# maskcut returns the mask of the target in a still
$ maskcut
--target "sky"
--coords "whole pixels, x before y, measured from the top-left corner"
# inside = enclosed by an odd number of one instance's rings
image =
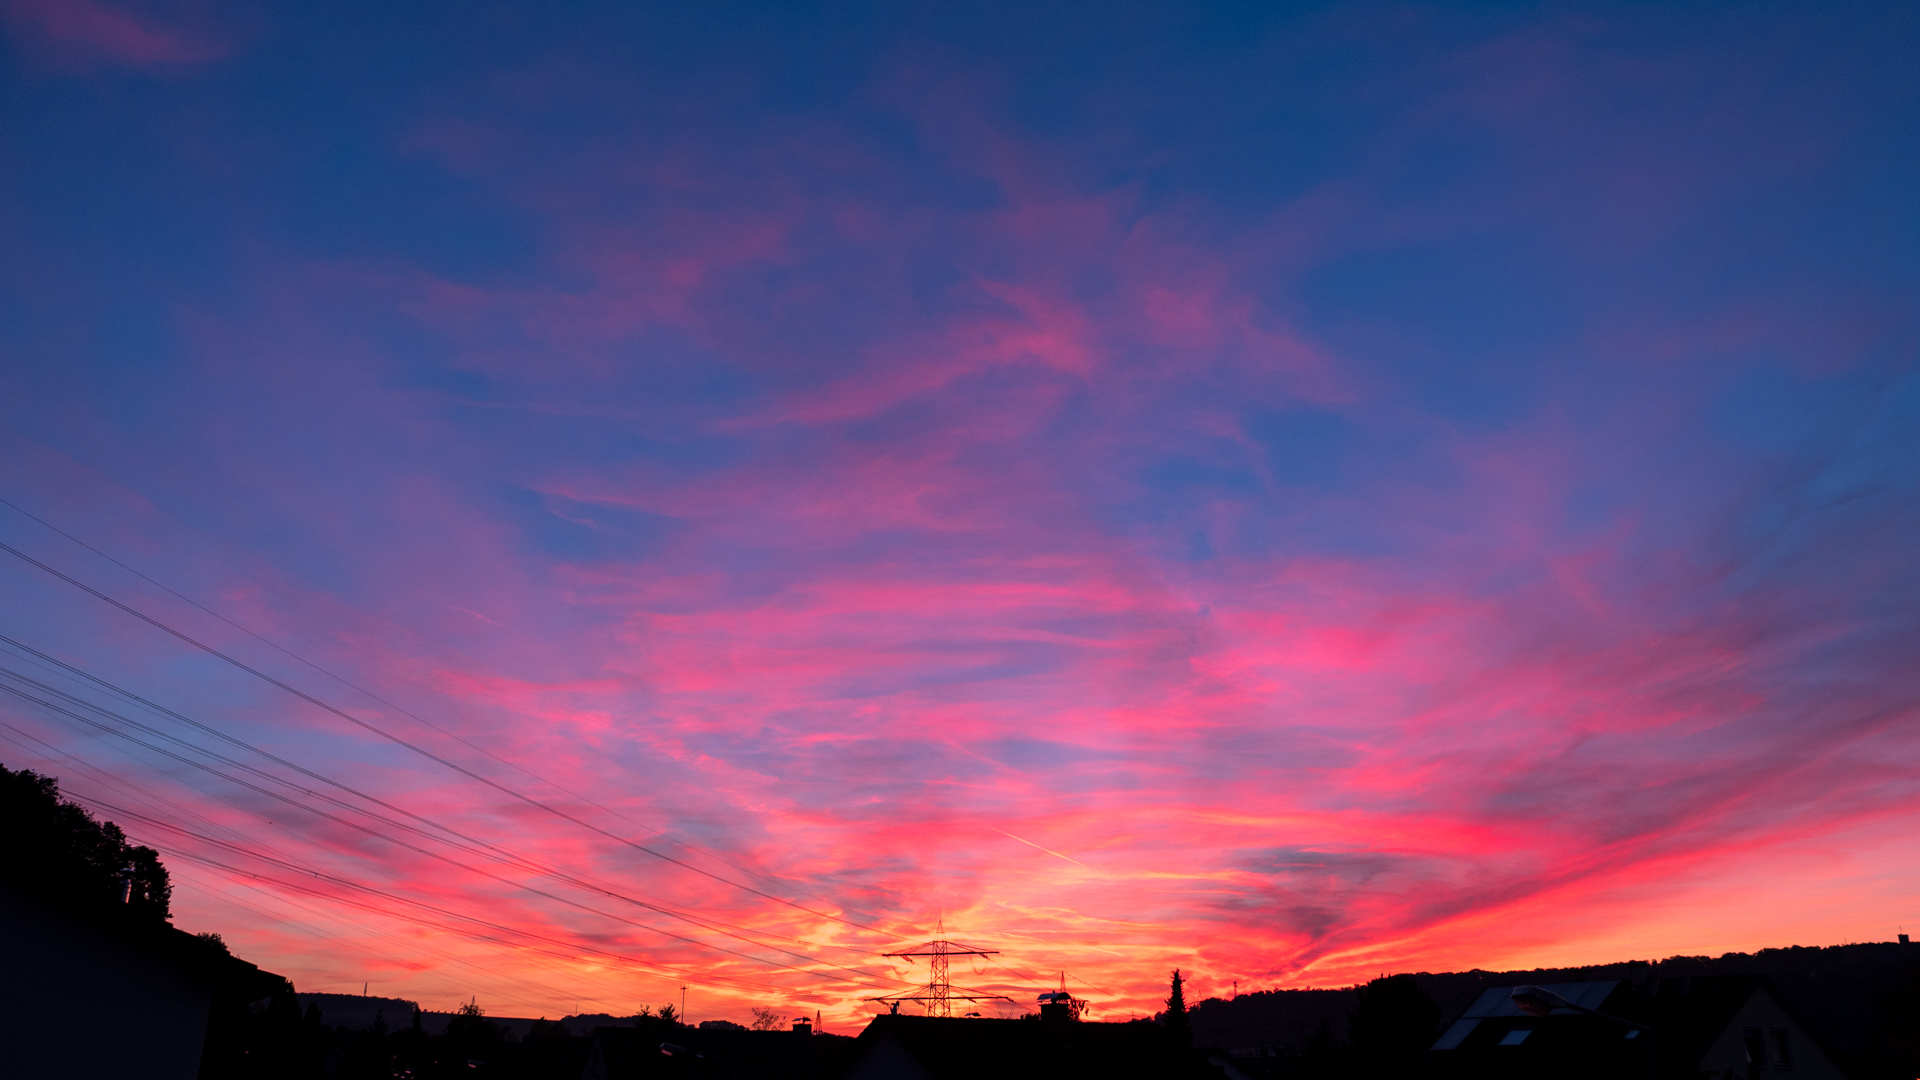
[[[1388,971],[1492,969],[1890,939],[1920,911],[1920,11],[1906,4],[265,4],[247,0],[3,0],[0,25],[0,763],[43,771],[167,861],[176,922],[313,991],[370,992],[523,1017],[686,1003],[695,1021],[771,1007],[848,1031],[927,971],[884,955],[937,934],[1001,952],[953,963],[988,1015],[1015,1015],[1061,979],[1104,1020],[1152,1013],[1177,966],[1195,998],[1256,988],[1348,985]]]

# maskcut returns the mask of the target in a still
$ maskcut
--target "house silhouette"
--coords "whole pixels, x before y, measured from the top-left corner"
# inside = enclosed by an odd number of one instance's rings
[[[1541,1017],[1527,1014],[1514,1000],[1512,986],[1488,987],[1442,1034],[1425,1056],[1422,1072],[1442,1080],[1518,1080],[1546,1076],[1578,1080],[1847,1080],[1829,1047],[1759,975],[1736,975],[1552,984],[1541,987],[1575,1006],[1607,1015],[1558,1008]]]

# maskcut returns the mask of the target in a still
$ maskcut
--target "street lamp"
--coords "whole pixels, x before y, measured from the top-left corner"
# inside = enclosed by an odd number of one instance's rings
[[[1646,1034],[1647,1051],[1650,1080],[1657,1080],[1657,1062],[1653,1047],[1654,1029],[1647,1025],[1573,1003],[1553,991],[1534,985],[1523,985],[1513,989],[1509,997],[1518,1010],[1529,1016],[1538,1018],[1547,1016],[1556,1009],[1565,1009],[1610,1020]]]

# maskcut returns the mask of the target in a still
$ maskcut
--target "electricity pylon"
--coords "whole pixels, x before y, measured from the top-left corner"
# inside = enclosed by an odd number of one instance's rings
[[[943,936],[907,949],[883,954],[888,957],[905,957],[911,963],[913,957],[926,957],[929,963],[930,977],[927,985],[908,993],[865,999],[890,1004],[896,1011],[900,1002],[921,1003],[928,1016],[951,1017],[952,1001],[1014,1000],[1003,995],[981,993],[965,988],[954,988],[949,980],[949,958],[953,956],[988,956],[997,954],[998,950],[982,949],[944,939],[944,922],[942,918],[936,931]]]

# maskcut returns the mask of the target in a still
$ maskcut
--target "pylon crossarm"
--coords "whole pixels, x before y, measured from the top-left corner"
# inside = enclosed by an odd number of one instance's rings
[[[928,943],[909,950],[884,953],[880,955],[891,957],[933,956],[940,955],[954,956],[959,955],[997,955],[1001,951],[974,948],[953,943],[944,943],[949,947],[937,948],[938,943]]]
[[[1003,995],[980,995],[952,986],[949,980],[950,959],[955,956],[986,957],[998,954],[998,950],[983,949],[939,937],[907,948],[882,954],[889,958],[906,958],[911,963],[914,957],[926,958],[929,963],[929,977],[926,985],[909,994],[905,993],[867,1000],[884,1002],[892,1006],[897,1013],[899,1003],[910,1001],[922,1004],[929,1016],[951,1017],[952,1003],[958,1001],[1014,1000]],[[937,931],[944,934],[944,920]]]

